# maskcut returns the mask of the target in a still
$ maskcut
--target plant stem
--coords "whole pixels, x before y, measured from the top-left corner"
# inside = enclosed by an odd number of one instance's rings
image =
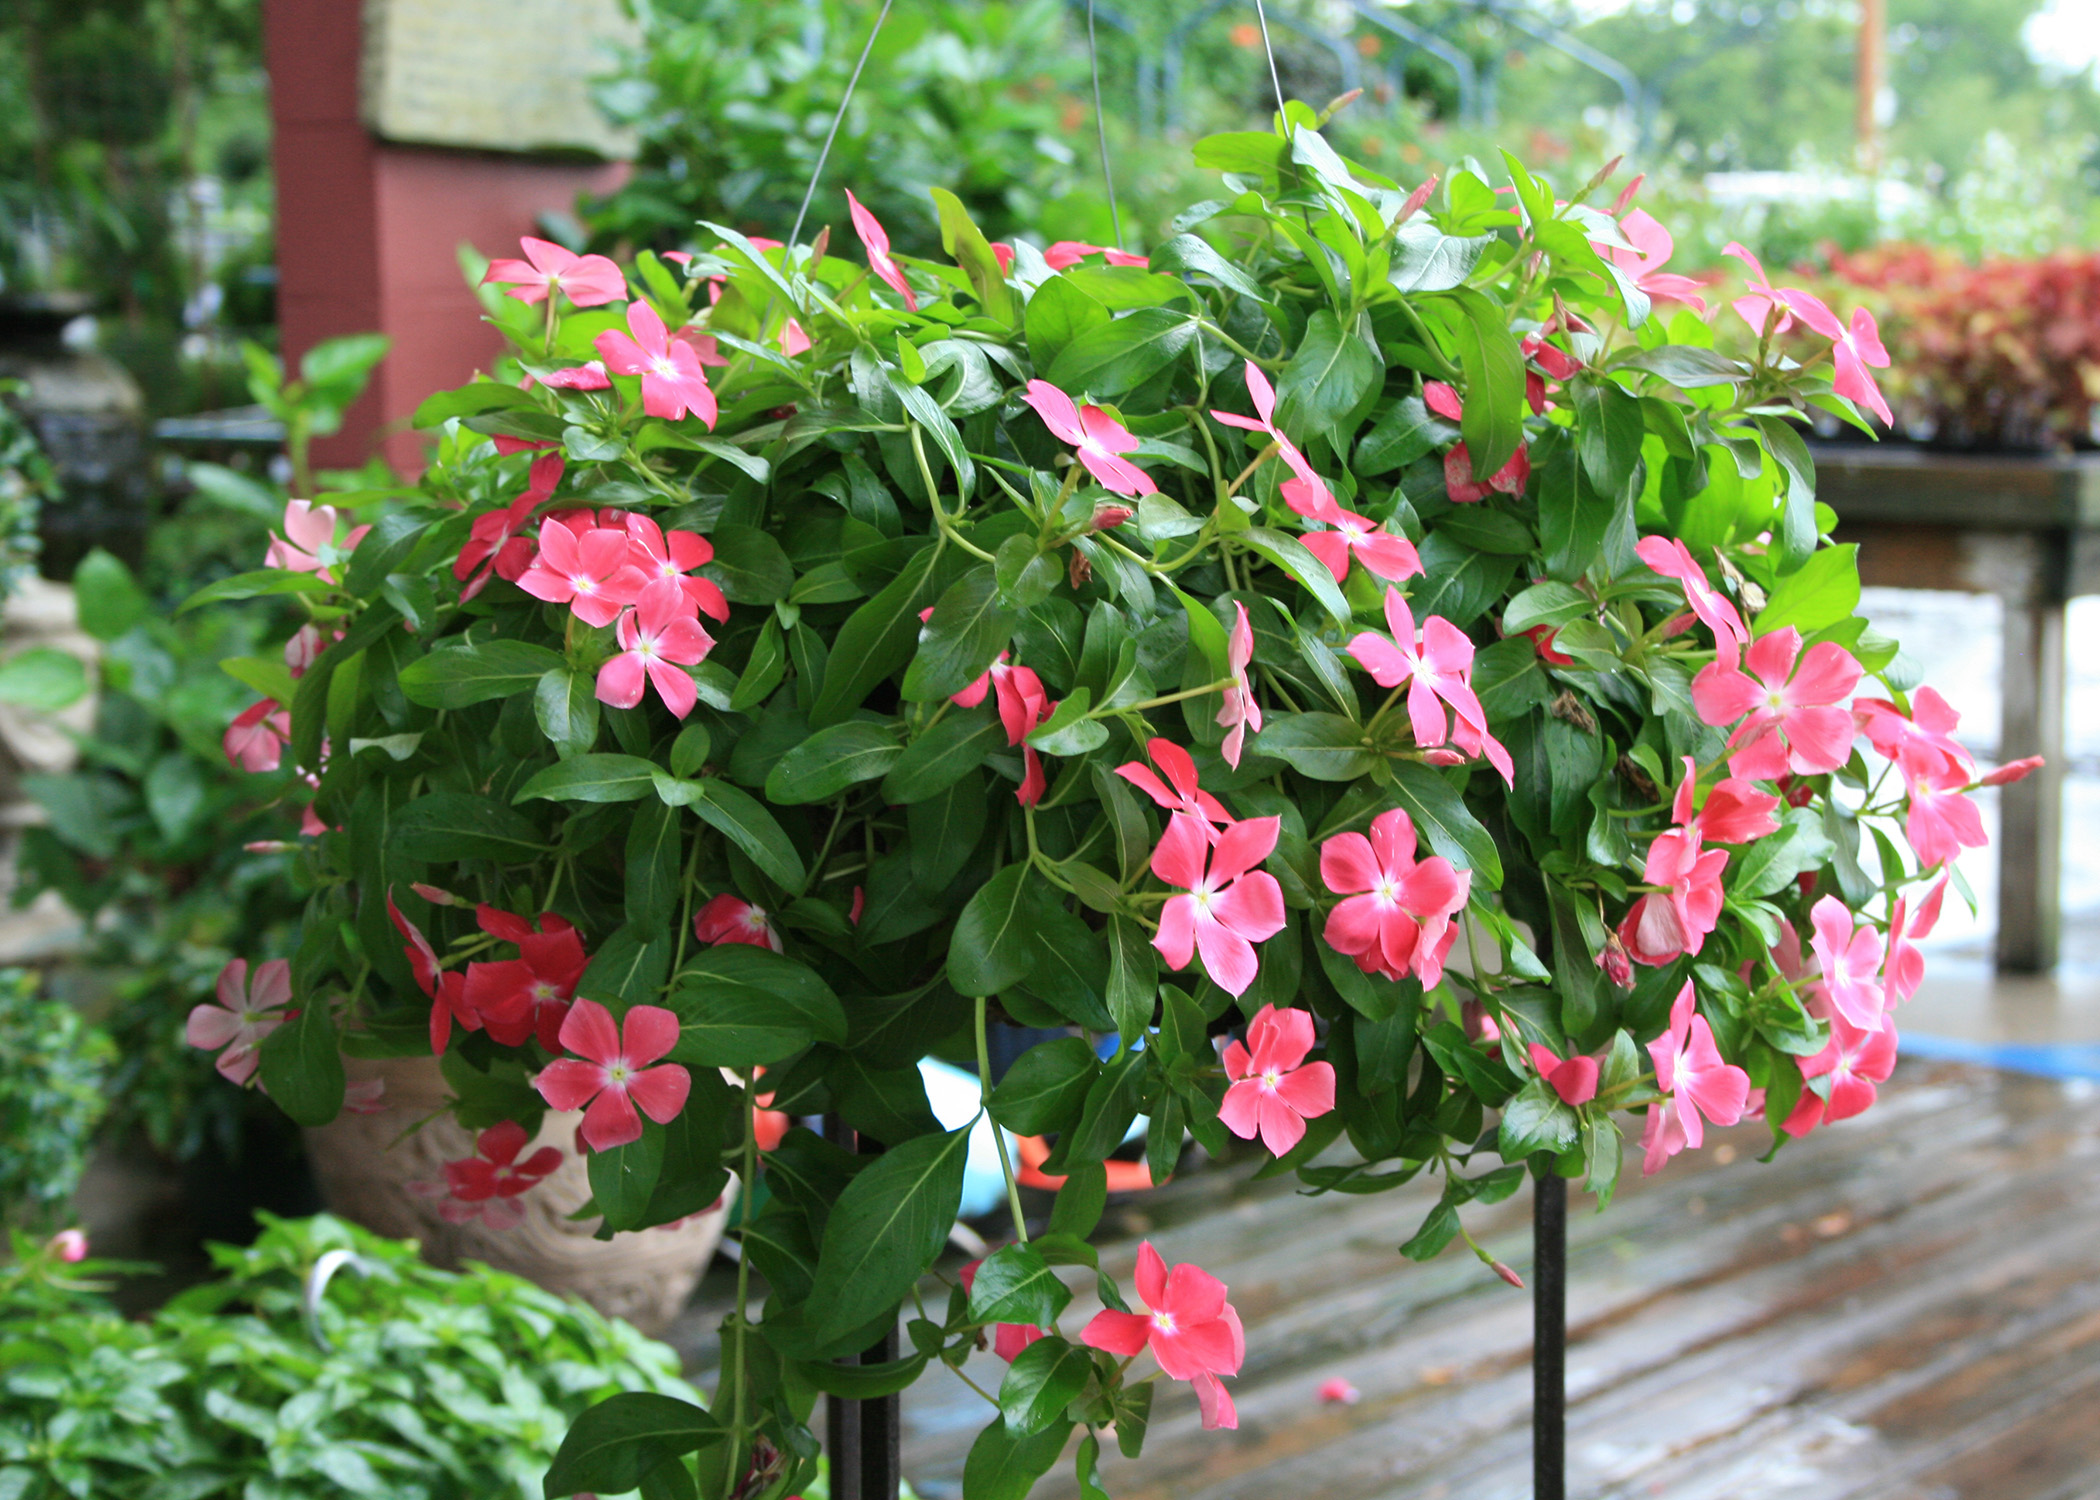
[[[732,1396],[732,1422],[723,1493],[734,1494],[737,1478],[736,1468],[742,1435],[745,1386],[747,1382],[746,1351],[749,1279],[748,1234],[740,1230],[736,1300],[735,1357],[736,1382]],[[747,1068],[742,1074],[745,1139],[739,1198],[748,1227],[757,1156],[754,1110],[756,1068]]]
[[[1003,1131],[990,1114],[988,1100],[991,1089],[987,1021],[988,1001],[980,995],[975,1000],[975,1037],[981,1096],[987,1121],[991,1126],[1006,1187],[1008,1203],[1015,1229],[1017,1242],[1026,1243],[1029,1238],[1018,1190],[1018,1185]]]

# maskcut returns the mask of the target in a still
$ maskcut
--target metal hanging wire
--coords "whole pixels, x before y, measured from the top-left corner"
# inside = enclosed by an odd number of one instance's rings
[[[1099,156],[1111,217],[1112,230],[1116,248],[1125,249],[1109,153],[1102,99],[1099,62],[1095,25],[1095,0],[1087,0],[1087,34]]]
[[[893,0],[884,0],[847,83],[815,164],[787,242],[790,255],[799,244],[800,233],[830,152],[873,48],[892,8]]]
[[[1263,0],[1254,0],[1261,38],[1276,100],[1279,120],[1288,135],[1290,127],[1270,34],[1269,23]]]

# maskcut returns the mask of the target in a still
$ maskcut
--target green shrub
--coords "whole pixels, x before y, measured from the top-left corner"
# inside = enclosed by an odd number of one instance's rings
[[[43,1226],[73,1194],[84,1168],[93,1132],[105,1109],[104,1086],[114,1051],[110,1039],[64,1001],[42,995],[36,974],[21,970],[0,970],[0,1143],[0,1222]]]

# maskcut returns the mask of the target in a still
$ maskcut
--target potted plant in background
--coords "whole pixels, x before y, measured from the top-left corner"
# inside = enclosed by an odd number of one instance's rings
[[[433,395],[417,416],[436,442],[416,500],[343,511],[295,500],[268,566],[207,589],[195,603],[289,595],[311,618],[249,723],[314,785],[297,948],[233,984],[225,1022],[241,1072],[314,1127],[368,1090],[365,1058],[435,1057],[462,1127],[508,1122],[580,1161],[605,1233],[676,1223],[757,1178],[713,1407],[616,1396],[577,1423],[545,1489],[785,1496],[812,1473],[814,1397],[889,1392],[993,1339],[1013,1359],[964,1476],[970,1499],[1020,1494],[1070,1446],[1085,1488],[1108,1441],[1137,1456],[1160,1375],[1191,1385],[1207,1426],[1228,1426],[1245,1337],[1222,1284],[1142,1250],[1134,1288],[1092,1274],[1109,1154],[1142,1112],[1155,1179],[1195,1140],[1253,1139],[1315,1191],[1378,1192],[1433,1172],[1444,1195],[1402,1253],[1427,1259],[1465,1236],[1464,1205],[1571,1178],[1608,1202],[1622,1169],[1619,1111],[1641,1114],[1644,1170],[1754,1112],[1784,1140],[1867,1107],[1959,850],[1982,836],[1943,707],[1860,617],[1854,548],[1836,546],[1792,412],[1859,418],[1859,337],[1802,361],[1772,348],[1780,323],[1833,318],[1811,295],[1757,278],[1738,308],[1761,335],[1753,358],[1730,358],[1624,226],[1632,192],[1595,207],[1602,180],[1557,189],[1513,159],[1409,187],[1338,156],[1295,102],[1269,131],[1207,137],[1195,156],[1224,183],[1142,258],[1086,244],[990,244],[951,195],[935,193],[946,260],[907,260],[855,200],[856,254],[760,244],[717,224],[697,252],[615,266],[543,246],[490,272],[525,293],[500,316],[521,375]],[[1047,1223],[1029,1223],[1011,1190],[1013,1241],[926,1296],[961,1193],[969,1133],[934,1121],[915,1065],[935,1049],[975,1053],[993,1122],[1056,1142],[1042,1169],[1065,1179]],[[517,1182],[485,1142],[448,1177],[463,1214]],[[837,1119],[863,1146],[755,1129],[757,1106]],[[993,1079],[988,1034],[1006,1022],[1064,1030]],[[1082,1272],[1103,1308],[1082,1323],[1060,1270]]]

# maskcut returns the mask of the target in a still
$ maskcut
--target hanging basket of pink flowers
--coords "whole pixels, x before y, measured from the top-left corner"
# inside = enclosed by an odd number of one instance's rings
[[[267,567],[206,591],[214,600],[291,593],[313,617],[228,738],[246,764],[288,755],[314,779],[304,856],[314,892],[297,950],[193,1032],[309,1124],[342,1107],[342,1054],[438,1053],[462,1113],[534,1131],[544,1108],[585,1110],[579,1142],[607,1233],[671,1222],[766,1169],[771,1191],[741,1229],[743,1263],[712,1411],[641,1395],[582,1418],[546,1489],[786,1496],[810,1478],[816,1395],[893,1391],[990,1339],[1011,1363],[970,1461],[965,1495],[1018,1495],[1078,1438],[1083,1486],[1106,1436],[1137,1453],[1158,1376],[1192,1385],[1206,1426],[1229,1427],[1245,1338],[1224,1284],[1144,1248],[1133,1287],[1093,1276],[1109,1156],[1143,1114],[1151,1179],[1167,1178],[1190,1136],[1216,1155],[1251,1140],[1314,1191],[1376,1192],[1434,1173],[1443,1197],[1401,1253],[1426,1260],[1463,1235],[1463,1209],[1554,1173],[1611,1199],[1631,1113],[1648,1173],[1715,1127],[1762,1115],[1779,1144],[1871,1105],[1957,853],[1983,838],[1950,712],[1859,614],[1854,548],[1834,544],[1797,421],[1813,409],[1857,424],[1862,361],[1717,354],[1697,287],[1662,270],[1660,227],[1505,160],[1506,185],[1468,169],[1410,188],[1338,156],[1296,104],[1276,130],[1200,141],[1224,195],[1186,211],[1147,256],[987,243],[952,196],[935,193],[948,261],[904,260],[856,202],[860,256],[758,242],[716,225],[698,253],[617,267],[540,244],[497,269],[515,372],[430,397],[416,418],[436,439],[416,500],[352,515],[296,502]],[[970,1131],[936,1124],[917,1063],[973,1049],[1011,1190],[1009,1134],[1034,1140],[1028,1171],[1060,1185],[1046,1226],[1010,1190],[1012,1238],[933,1300],[924,1291],[959,1207]],[[1758,280],[1732,307],[1756,328],[1837,326],[1811,297]],[[1057,1030],[993,1080],[987,1036],[1007,1023]],[[787,1120],[828,1114],[887,1149],[857,1156]],[[839,1365],[909,1317],[903,1358]],[[1105,1310],[1069,1317],[1075,1267]]]

